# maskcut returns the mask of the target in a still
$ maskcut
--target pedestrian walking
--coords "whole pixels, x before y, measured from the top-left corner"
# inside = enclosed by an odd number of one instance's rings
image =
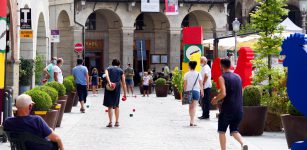
[[[56,57],[52,57],[52,58],[49,65],[47,65],[44,69],[44,76],[45,76],[43,80],[43,83],[50,82],[54,81],[54,67],[57,63],[57,59]]]
[[[148,75],[148,72],[144,72],[143,81],[143,96],[144,98],[146,93],[147,97],[149,97],[149,89],[151,77]]]
[[[203,81],[203,87],[205,87],[201,90],[204,90],[204,98],[203,96],[201,104],[202,110],[202,116],[199,117],[199,119],[209,119],[210,117],[210,93],[212,85],[211,78],[211,69],[207,63],[207,58],[203,56],[200,61],[202,67],[201,74]]]
[[[125,75],[123,71],[119,66],[120,66],[120,62],[118,59],[114,59],[112,62],[112,66],[107,68],[105,71],[105,72],[107,83],[105,90],[104,100],[103,105],[107,107],[108,107],[109,124],[105,127],[113,127],[112,121],[113,117],[113,108],[115,111],[115,127],[119,127],[119,105],[120,101],[121,85],[123,86],[124,96],[125,99],[126,97],[126,90],[127,92],[125,80]]]
[[[88,91],[89,80],[88,69],[84,66],[83,65],[83,60],[81,59],[77,59],[77,66],[73,68],[73,71],[72,71],[75,81],[77,87],[77,91],[79,99],[79,101],[81,105],[80,111],[81,113],[85,113],[85,109],[84,105],[86,102],[86,100],[88,93],[87,89]]]
[[[243,103],[242,86],[242,82],[240,77],[236,74],[231,72],[230,68],[231,66],[231,61],[228,59],[222,59],[221,62],[221,66],[223,74],[219,78],[220,91],[218,95],[212,99],[212,104],[214,105],[218,105],[216,104],[221,103],[221,107],[219,116],[218,121],[218,128],[221,150],[226,150],[226,138],[225,134],[227,130],[228,126],[230,128],[230,132],[233,137],[241,144],[243,150],[248,150],[248,146],[243,143],[243,140],[239,132],[238,127],[240,122],[241,122],[243,114]]]
[[[201,76],[199,72],[195,71],[196,65],[197,67],[197,62],[195,61],[190,61],[189,64],[189,69],[190,69],[184,76],[184,91],[192,91],[192,101],[189,105],[190,124],[190,126],[196,126],[194,119],[195,118],[196,108],[197,103],[200,98],[204,96],[203,90],[200,89],[203,89],[203,84]]]
[[[93,96],[97,96],[98,92],[97,93],[98,81],[98,72],[97,68],[93,68],[91,76],[91,83]]]
[[[125,70],[125,74],[127,89],[128,95],[129,93],[129,88],[132,94],[133,97],[134,95],[134,80],[133,80],[135,73],[134,75],[134,70],[131,66],[131,64],[128,64],[126,69]]]
[[[55,81],[59,82],[59,83],[63,84],[63,78],[64,80],[63,75],[61,68],[62,64],[63,66],[64,60],[62,58],[58,58],[57,61],[57,65],[54,66],[54,77]]]

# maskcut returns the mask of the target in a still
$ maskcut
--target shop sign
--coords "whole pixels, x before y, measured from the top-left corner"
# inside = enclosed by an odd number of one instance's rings
[[[33,38],[33,31],[31,30],[20,30],[20,38]]]
[[[31,9],[29,8],[21,8],[20,11],[20,29],[32,29],[31,18]]]
[[[51,30],[50,42],[55,43],[59,43],[60,41],[60,31],[58,30]]]
[[[179,14],[178,7],[178,0],[165,0],[165,14],[168,15],[177,15]]]
[[[141,0],[141,12],[160,12],[160,4],[159,0]]]

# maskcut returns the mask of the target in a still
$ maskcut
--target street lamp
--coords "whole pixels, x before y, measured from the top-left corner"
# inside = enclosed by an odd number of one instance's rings
[[[237,47],[237,33],[240,29],[240,24],[241,24],[236,17],[235,19],[232,23],[233,30],[235,35],[235,42],[234,55],[235,63],[236,65],[236,61],[237,49],[236,51]]]
[[[302,22],[303,34],[306,34],[306,22],[305,24],[306,20],[307,8],[307,0],[299,0],[299,4],[300,10],[302,14]]]

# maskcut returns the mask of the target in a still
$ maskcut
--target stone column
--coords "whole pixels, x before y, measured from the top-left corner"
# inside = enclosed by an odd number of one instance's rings
[[[179,67],[180,69],[180,60],[181,54],[180,50],[181,38],[181,28],[170,28],[169,35],[169,48],[168,52],[169,56],[168,55],[169,66],[172,71],[175,67]]]
[[[133,67],[133,50],[134,34],[134,27],[123,27],[122,30],[122,39],[121,56],[121,61],[123,66],[126,66],[129,62]]]
[[[121,54],[120,56],[121,50],[121,30],[119,29],[108,29],[108,44],[109,42],[108,49],[107,48],[105,52],[108,52],[109,60],[109,64],[111,64],[113,59],[117,59],[121,60]]]

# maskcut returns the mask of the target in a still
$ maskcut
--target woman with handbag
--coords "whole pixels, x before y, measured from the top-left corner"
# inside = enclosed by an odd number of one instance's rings
[[[190,125],[191,126],[196,126],[195,122],[194,121],[196,110],[197,101],[200,99],[200,95],[202,98],[204,95],[203,90],[199,90],[202,89],[203,89],[202,80],[201,76],[199,72],[195,71],[196,65],[197,67],[197,62],[195,61],[190,61],[189,64],[189,68],[190,70],[184,76],[184,89],[183,104],[189,104]]]
[[[125,76],[123,70],[118,66],[120,66],[120,62],[118,59],[114,59],[112,62],[112,66],[107,68],[105,71],[106,78],[107,82],[105,90],[104,100],[103,105],[107,107],[108,107],[109,124],[105,127],[113,127],[112,121],[113,113],[113,108],[115,111],[115,117],[116,121],[114,126],[117,127],[119,127],[119,120],[118,122],[119,116],[119,107],[121,88],[121,84],[123,87],[124,94],[124,98],[126,97],[126,93],[127,89],[126,90]]]

